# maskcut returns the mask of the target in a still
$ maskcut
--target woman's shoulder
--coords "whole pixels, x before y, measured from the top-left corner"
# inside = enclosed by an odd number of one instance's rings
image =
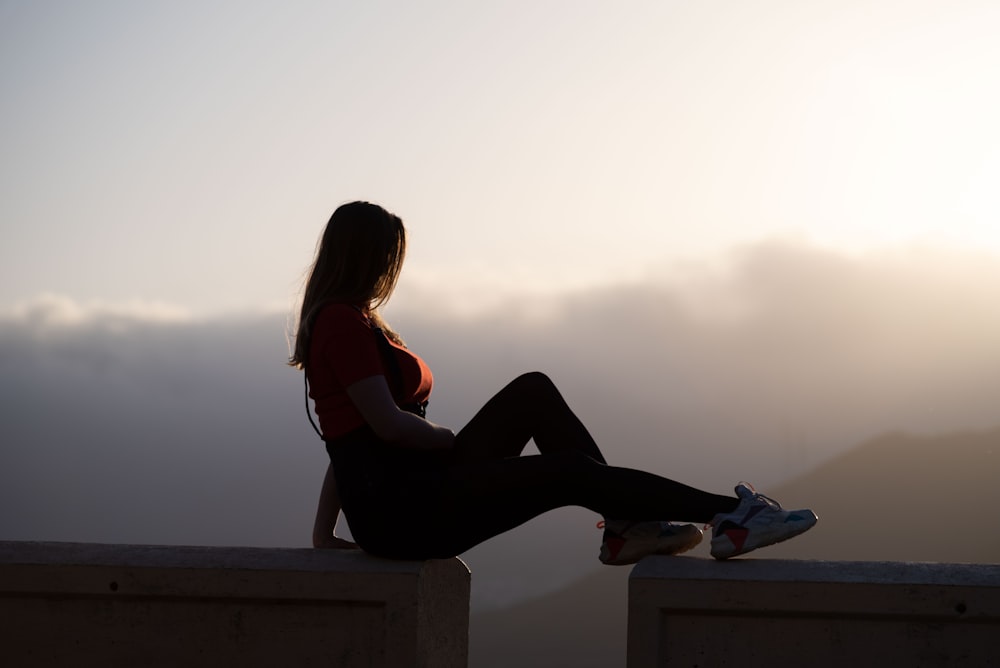
[[[348,303],[330,303],[321,307],[315,317],[315,321],[311,331],[310,354],[312,359],[317,360],[333,355],[342,363],[344,359],[360,359],[370,355],[375,348],[375,342],[368,319],[363,310]]]
[[[321,306],[318,313],[318,318],[340,318],[345,319],[367,321],[367,317],[364,310],[359,306],[345,302],[328,302]]]
[[[360,326],[366,328],[370,327],[368,318],[363,309],[353,304],[340,302],[332,302],[322,306],[317,314],[314,327],[323,330],[329,329],[354,328]]]

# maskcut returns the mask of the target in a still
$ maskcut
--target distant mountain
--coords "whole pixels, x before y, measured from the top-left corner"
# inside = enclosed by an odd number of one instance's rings
[[[813,471],[773,490],[774,497],[787,507],[813,507],[821,521],[810,533],[787,543],[767,549],[767,557],[851,560],[935,561],[952,562],[1000,563],[1000,537],[994,512],[1000,507],[1000,427],[994,430],[925,436],[897,433],[884,434],[836,458]]]
[[[789,508],[812,507],[821,519],[816,528],[797,539],[756,552],[762,557],[844,560],[930,561],[1000,563],[1000,533],[993,513],[1000,507],[1000,428],[987,431],[924,436],[893,432],[875,438],[776,489],[762,490]],[[498,610],[474,614],[471,621],[470,668],[491,668],[503,666],[588,668],[624,665],[627,617],[627,580],[630,567],[606,567],[553,593]],[[693,554],[708,558],[708,538]]]

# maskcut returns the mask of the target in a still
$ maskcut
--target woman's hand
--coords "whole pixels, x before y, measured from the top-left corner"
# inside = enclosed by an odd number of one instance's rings
[[[336,537],[334,532],[340,512],[341,506],[332,465],[328,464],[327,469],[321,489],[312,536],[312,543],[314,548],[340,549],[359,549],[355,543]]]
[[[313,548],[328,549],[359,549],[359,546],[355,543],[340,538],[333,535],[323,538],[314,537],[313,544]]]
[[[438,425],[433,425],[435,430],[434,441],[435,439],[435,449],[449,449],[454,447],[455,433],[449,428]]]

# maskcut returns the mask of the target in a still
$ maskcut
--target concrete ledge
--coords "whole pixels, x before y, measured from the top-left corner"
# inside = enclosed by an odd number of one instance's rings
[[[839,562],[739,559],[726,562],[686,557],[648,557],[634,567],[629,580],[628,667],[742,665],[774,668],[811,666],[1000,666],[996,639],[1000,636],[1000,565],[875,562]]]
[[[0,542],[0,638],[5,666],[277,666],[467,666],[470,572],[459,559],[410,562],[378,559],[357,551],[289,549],[107,545],[64,543]]]

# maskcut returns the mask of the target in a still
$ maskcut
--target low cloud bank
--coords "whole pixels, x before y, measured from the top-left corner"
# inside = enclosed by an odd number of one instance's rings
[[[692,462],[684,474],[700,476],[704,455],[713,452],[736,470],[774,481],[888,428],[927,431],[993,425],[1000,389],[1000,267],[994,258],[918,250],[854,258],[807,246],[773,243],[743,248],[722,270],[693,272],[683,280],[612,287],[543,304],[515,301],[490,315],[440,325],[432,308],[408,310],[401,304],[396,319],[418,349],[430,357],[443,380],[473,376],[499,383],[511,369],[541,368],[552,373],[605,442],[644,462]],[[461,393],[448,398],[459,403],[469,393],[462,382]]]
[[[175,324],[189,322],[191,318],[190,313],[182,308],[165,303],[137,301],[121,303],[112,303],[101,301],[82,303],[58,294],[44,293],[30,300],[16,304],[0,313],[0,326],[27,331],[37,336],[45,333],[67,329],[82,329],[119,330],[143,323]]]
[[[994,258],[923,251],[854,257],[801,245],[773,243],[743,248],[718,270],[546,299],[526,296],[474,317],[454,315],[418,286],[405,287],[386,314],[435,371],[437,384],[430,408],[432,420],[459,427],[501,386],[522,370],[548,371],[615,463],[645,467],[698,486],[724,492],[741,477],[766,485],[787,479],[881,431],[894,430],[929,432],[997,426],[1000,414],[1000,267]],[[287,314],[198,322],[168,310],[88,305],[47,297],[0,315],[0,443],[0,538],[164,543],[306,545],[313,506],[327,459],[304,415],[301,375],[285,366]],[[598,535],[584,511],[559,511],[474,551],[479,603],[503,601],[523,590],[554,587],[594,567]],[[524,540],[567,557],[550,569],[516,546]]]

